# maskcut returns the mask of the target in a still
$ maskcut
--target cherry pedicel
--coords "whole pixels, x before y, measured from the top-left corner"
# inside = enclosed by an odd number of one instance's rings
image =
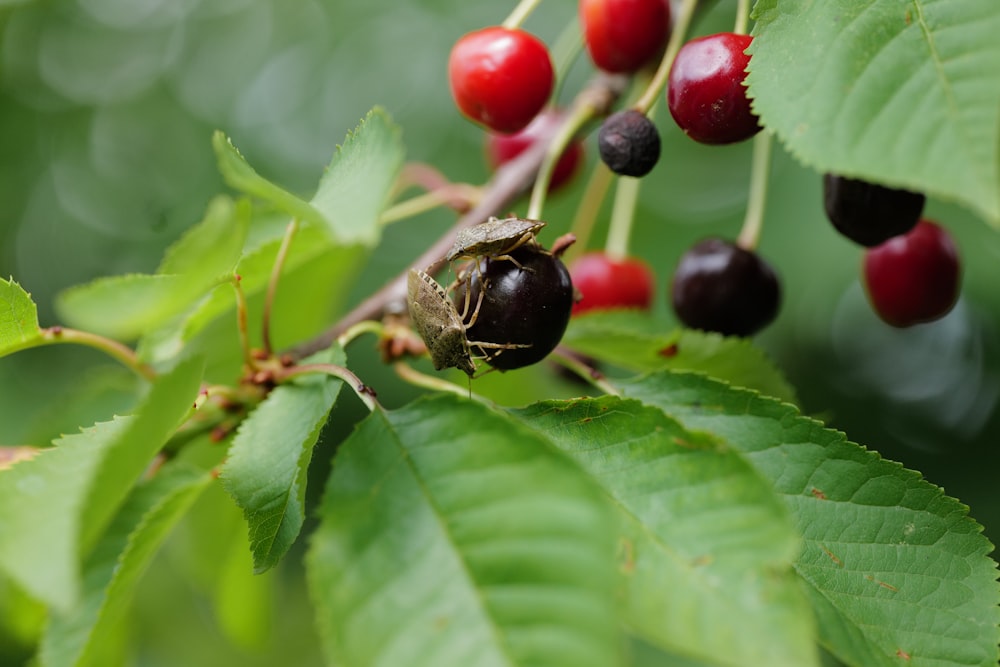
[[[629,73],[634,72],[659,55],[668,40],[670,25],[669,0],[580,0],[578,9],[587,48],[592,60],[596,66],[606,71],[616,73]]]
[[[753,113],[743,83],[750,57],[744,53],[753,37],[731,33],[719,33],[690,40],[678,52],[669,76],[667,91],[668,107],[678,126],[694,140],[708,144],[727,144],[748,139],[762,129]]]
[[[548,109],[539,114],[523,129],[513,134],[489,133],[486,144],[486,153],[489,164],[494,169],[507,162],[511,161],[531,146],[542,137],[551,135],[554,128],[558,125],[561,115],[558,110]],[[551,192],[568,183],[576,173],[583,160],[583,144],[578,141],[573,141],[566,148],[557,162],[550,181],[549,190]]]
[[[654,279],[652,272],[646,264],[637,258],[614,259],[602,252],[591,252],[580,257],[572,263],[569,270],[574,286],[582,297],[573,307],[571,314],[575,315],[594,310],[621,308],[635,308],[648,311],[652,301]]]
[[[538,38],[525,31],[494,26],[469,33],[458,40],[451,51],[448,67],[450,87],[457,106],[465,116],[497,132],[510,133],[523,129],[543,109],[551,94],[554,82],[554,71],[547,48]]]
[[[863,267],[865,288],[874,310],[882,320],[893,326],[902,328],[939,319],[948,313],[957,302],[960,285],[960,261],[955,244],[946,229],[931,221],[921,220],[909,233],[895,237],[865,252]]]
[[[688,327],[737,336],[749,336],[763,328],[776,318],[781,300],[780,283],[772,268],[755,253],[723,239],[710,238],[696,244],[682,256],[674,275],[671,288],[672,305],[679,319]]]

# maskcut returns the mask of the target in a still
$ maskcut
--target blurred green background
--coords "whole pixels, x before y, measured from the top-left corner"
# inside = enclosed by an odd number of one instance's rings
[[[449,0],[23,0],[0,0],[0,275],[16,278],[36,298],[43,327],[57,323],[52,300],[61,289],[102,275],[154,270],[164,248],[199,219],[209,199],[223,189],[208,139],[215,128],[225,130],[259,172],[294,191],[310,194],[339,142],[373,104],[384,105],[403,129],[409,159],[432,163],[454,180],[481,183],[487,176],[480,130],[460,118],[449,97],[444,67],[451,44],[464,32],[501,21],[514,4]],[[994,541],[1000,534],[1000,501],[994,493],[1000,428],[1000,293],[996,289],[1000,237],[982,221],[948,202],[930,201],[926,213],[949,227],[957,237],[965,262],[963,297],[951,315],[936,323],[899,332],[884,325],[870,312],[858,280],[861,251],[835,233],[822,214],[819,177],[776,150],[761,252],[783,276],[784,305],[777,322],[758,338],[800,392],[802,407],[856,440],[922,473],[968,505]],[[249,560],[220,535],[243,531],[222,493],[208,495],[154,564],[126,626],[134,638],[128,654],[142,665],[321,664],[301,578],[300,551],[292,551],[283,567],[261,578],[249,576]],[[750,146],[701,147],[680,134],[661,107],[658,117],[664,143],[662,161],[644,182],[632,250],[653,266],[659,279],[655,316],[672,328],[665,287],[678,256],[695,240],[710,233],[736,236],[747,194]],[[0,445],[35,444],[130,408],[136,388],[130,375],[91,351],[51,348],[0,359]],[[393,225],[352,292],[355,302],[401,269],[454,219],[442,211]],[[40,620],[9,586],[0,582],[0,664],[21,664]],[[514,403],[580,391],[542,366],[479,380],[483,390]],[[378,362],[376,353],[363,343],[351,349],[351,364],[390,407],[417,395]],[[547,0],[525,26],[551,44],[575,16],[575,0]],[[319,492],[332,446],[361,413],[354,404],[337,407],[319,453],[311,496]],[[548,242],[568,227],[585,178],[578,178],[573,188],[554,197],[546,210]],[[735,3],[717,2],[694,26],[697,34],[729,29]],[[560,100],[567,101],[592,70],[582,58],[571,69]],[[597,157],[593,136],[587,142],[589,164]],[[600,226],[591,245],[604,242]]]

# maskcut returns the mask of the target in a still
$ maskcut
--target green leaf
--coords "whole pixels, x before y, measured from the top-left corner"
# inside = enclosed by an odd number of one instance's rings
[[[260,573],[274,566],[297,538],[305,517],[304,505],[308,469],[314,445],[342,386],[342,381],[327,375],[315,374],[275,388],[241,425],[229,450],[229,456],[221,472],[224,487],[242,510],[249,526],[249,536],[255,572]],[[315,355],[304,363],[345,363],[343,351],[338,348]]]
[[[312,538],[306,564],[311,593],[316,605],[319,631],[331,662],[348,667],[368,665],[438,666],[442,665],[611,667],[622,663],[614,591],[614,529],[607,503],[575,466],[529,429],[476,403],[440,395],[393,412],[375,411],[339,449],[320,511],[321,524]]]
[[[155,478],[136,487],[124,504],[105,534],[85,561],[83,569],[83,594],[78,605],[66,612],[53,612],[40,647],[41,662],[48,667],[68,667],[78,665],[97,665],[100,661],[94,655],[119,624],[127,608],[136,584],[169,532],[213,478],[206,472],[186,466],[167,466]]]
[[[657,369],[695,371],[793,403],[797,401],[796,392],[762,350],[746,339],[684,329],[677,329],[664,333],[659,324],[643,313],[625,311],[594,312],[573,318],[563,339],[565,345],[593,358],[637,372],[647,372]]]
[[[42,450],[33,458],[0,472],[0,565],[8,575],[34,597],[51,606],[63,609],[70,609],[79,596],[79,574],[78,551],[81,515],[92,480],[109,443],[125,432],[130,420],[124,418],[99,424],[78,434],[62,438],[54,448]]]
[[[36,307],[29,294],[17,283],[12,280],[0,280],[0,357],[29,347],[42,336],[38,322]]]
[[[188,414],[199,392],[204,365],[202,359],[188,359],[179,363],[174,369],[158,378],[121,437],[112,441],[106,451],[105,459],[97,471],[87,502],[81,533],[81,543],[85,549],[95,541],[134,483],[146,469],[154,456],[162,447]]]
[[[345,299],[354,282],[354,276],[368,256],[368,250],[360,246],[334,246],[324,232],[316,228],[305,227],[299,229],[289,249],[278,291],[272,325],[277,329],[290,319],[282,313],[290,299],[293,286],[301,273],[321,264],[327,278],[319,285],[314,283],[308,295],[313,312],[332,314]],[[139,343],[139,354],[142,359],[152,362],[173,358],[191,341],[221,317],[231,317],[235,307],[235,298],[231,286],[222,285],[180,317],[145,336]],[[236,268],[253,317],[260,313],[259,301],[264,295],[281,241],[281,237],[268,240],[246,253]],[[311,332],[298,332],[291,340],[300,340]],[[251,321],[251,334],[257,332],[256,321]],[[280,331],[274,331],[272,337],[276,339],[280,338]],[[227,322],[225,331],[236,332]]]
[[[945,199],[957,199],[996,225],[1000,224],[1000,42],[995,37],[1000,31],[1000,4],[993,0],[896,0],[803,2],[799,0],[758,0],[755,10],[756,22],[748,82],[755,110],[800,161],[823,172],[832,172],[926,192]]]
[[[35,597],[64,611],[76,603],[80,592],[79,556],[94,544],[135,482],[187,412],[197,394],[201,373],[201,361],[187,361],[157,380],[135,416],[99,424],[78,434],[62,438],[51,448],[0,473],[0,567]]]
[[[712,432],[745,457],[785,500],[805,543],[795,565],[817,617],[820,640],[835,656],[853,666],[875,667],[905,664],[912,666],[996,666],[998,658],[998,588],[996,563],[987,556],[992,549],[980,526],[967,516],[967,508],[910,470],[846,440],[845,436],[797,413],[794,407],[698,376],[659,374],[622,384],[626,394],[661,408],[690,429]]]
[[[403,163],[405,154],[401,139],[401,132],[384,109],[377,107],[368,113],[356,130],[349,135],[334,157],[322,179],[311,204],[322,213],[334,237],[345,242],[375,246],[380,236],[379,217],[389,200],[389,196]]]
[[[308,203],[260,176],[246,161],[229,139],[218,130],[212,138],[221,173],[228,184],[240,191],[263,200],[299,219],[325,229],[333,240],[342,244],[359,244],[374,248],[380,237],[379,217],[387,203],[390,193],[403,162],[404,154],[400,130],[382,108],[373,108],[338,149],[324,175],[312,200]]]
[[[566,402],[544,402],[513,412],[568,454],[593,477],[619,510],[622,528],[620,568],[624,575],[624,617],[630,630],[651,643],[679,654],[700,658],[713,665],[759,665],[801,667],[817,664],[813,623],[806,598],[801,593],[791,565],[800,545],[787,510],[768,485],[733,449],[705,434],[690,432],[658,410],[634,401],[608,397]]]
[[[185,233],[180,239],[167,249],[156,273],[163,275],[176,274],[188,276],[193,282],[210,283],[221,277],[231,274],[240,259],[247,234],[250,217],[250,205],[247,201],[234,202],[227,197],[219,196],[210,202],[204,219]]]
[[[213,135],[212,142],[220,172],[228,185],[245,194],[258,198],[299,219],[318,225],[323,225],[323,219],[320,213],[307,202],[261,176],[252,168],[232,142],[222,131],[217,130]]]
[[[246,205],[237,206],[227,198],[219,197],[212,201],[202,222],[194,227],[169,249],[157,275],[134,274],[100,278],[87,284],[70,288],[59,295],[56,306],[62,318],[74,326],[90,331],[125,340],[133,339],[166,323],[189,308],[220,282],[228,280],[240,257],[246,233],[249,211]]]

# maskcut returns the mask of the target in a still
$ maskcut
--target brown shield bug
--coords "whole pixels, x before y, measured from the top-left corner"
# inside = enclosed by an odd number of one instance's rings
[[[447,261],[452,262],[462,259],[474,259],[480,257],[489,257],[493,259],[505,259],[513,261],[509,253],[527,243],[535,244],[535,235],[547,224],[542,221],[523,219],[513,217],[502,219],[490,217],[487,221],[461,230],[457,233],[455,243],[446,256]]]
[[[470,346],[475,345],[479,350],[496,349],[498,354],[506,349],[525,348],[531,345],[482,342],[469,342],[465,332],[476,320],[476,311],[472,316],[468,325],[463,322],[464,314],[460,315],[448,297],[446,292],[433,278],[423,271],[410,269],[407,279],[408,303],[410,316],[415,328],[427,346],[433,364],[436,370],[453,367],[458,368],[471,377],[477,371]]]

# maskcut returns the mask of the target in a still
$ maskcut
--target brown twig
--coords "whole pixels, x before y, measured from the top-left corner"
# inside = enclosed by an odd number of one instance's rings
[[[628,81],[626,77],[599,73],[577,96],[560,123],[554,124],[542,139],[515,159],[499,168],[484,188],[483,196],[474,207],[458,219],[455,225],[409,265],[423,270],[434,276],[447,265],[444,256],[454,243],[456,233],[461,229],[477,224],[503,211],[515,200],[529,189],[542,162],[549,142],[559,131],[566,119],[572,116],[574,110],[581,105],[592,105],[606,116],[624,91]],[[330,328],[319,335],[292,348],[289,352],[295,359],[301,359],[329,347],[343,331],[364,320],[377,319],[385,312],[405,312],[406,270],[361,303]]]

